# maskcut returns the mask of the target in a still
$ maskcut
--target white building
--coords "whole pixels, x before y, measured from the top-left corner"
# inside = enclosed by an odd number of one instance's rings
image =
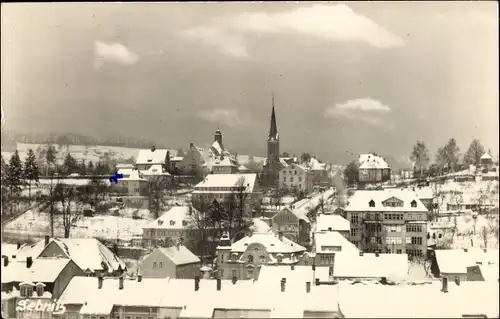
[[[313,174],[310,168],[299,164],[294,163],[282,168],[279,172],[279,188],[284,189],[290,191],[297,191],[301,192],[308,193],[312,191],[313,181]]]

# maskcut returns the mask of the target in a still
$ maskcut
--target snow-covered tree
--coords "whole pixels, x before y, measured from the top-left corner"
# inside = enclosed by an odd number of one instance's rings
[[[28,185],[29,194],[29,198],[31,201],[31,185],[33,181],[38,182],[40,173],[39,170],[37,163],[35,154],[33,150],[29,148],[24,164],[23,178],[27,181]]]

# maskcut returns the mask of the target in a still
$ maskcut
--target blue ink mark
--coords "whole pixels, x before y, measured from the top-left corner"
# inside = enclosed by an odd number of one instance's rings
[[[116,172],[110,179],[109,177],[109,181],[113,183],[117,184],[118,179],[119,179],[123,178],[123,174],[120,174]]]

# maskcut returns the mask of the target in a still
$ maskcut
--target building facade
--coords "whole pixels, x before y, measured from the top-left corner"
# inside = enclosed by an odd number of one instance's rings
[[[191,175],[204,175],[203,163],[204,165],[204,160],[202,156],[203,149],[198,147],[192,143],[190,143],[189,148],[182,160],[177,164],[177,167],[182,174]]]
[[[350,241],[364,252],[373,252],[405,254],[420,257],[426,256],[427,246],[427,229],[428,211],[415,192],[407,190],[391,189],[382,190],[356,191],[349,200],[349,204],[345,209],[346,216],[350,223]]]
[[[139,151],[136,161],[135,168],[139,170],[147,170],[153,165],[160,165],[167,168],[169,160],[169,150],[165,149],[156,149],[156,147],[152,145],[151,149],[144,149]]]
[[[285,190],[293,192],[302,192],[306,194],[311,192],[313,187],[313,179],[314,175],[310,168],[297,164],[292,164],[279,170],[279,188]]]
[[[194,279],[195,277],[200,275],[201,260],[188,249],[179,243],[174,246],[166,248],[163,247],[155,249],[152,253],[148,255],[141,261],[140,272],[144,278],[181,278],[186,279],[190,278]]]
[[[359,173],[358,179],[360,183],[376,183],[388,181],[391,179],[391,170],[385,159],[373,153],[367,154],[361,154],[359,158]]]
[[[311,226],[309,220],[305,220],[305,219],[295,215],[291,208],[286,207],[274,215],[271,220],[271,226],[274,233],[281,233],[285,237],[292,241],[304,246],[308,246],[310,243],[310,236]]]

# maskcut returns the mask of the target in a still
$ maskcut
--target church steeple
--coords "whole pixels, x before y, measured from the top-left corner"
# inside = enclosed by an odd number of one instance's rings
[[[272,110],[270,128],[268,140],[279,140],[279,136],[277,128],[275,111],[274,94],[273,92],[272,99]]]

